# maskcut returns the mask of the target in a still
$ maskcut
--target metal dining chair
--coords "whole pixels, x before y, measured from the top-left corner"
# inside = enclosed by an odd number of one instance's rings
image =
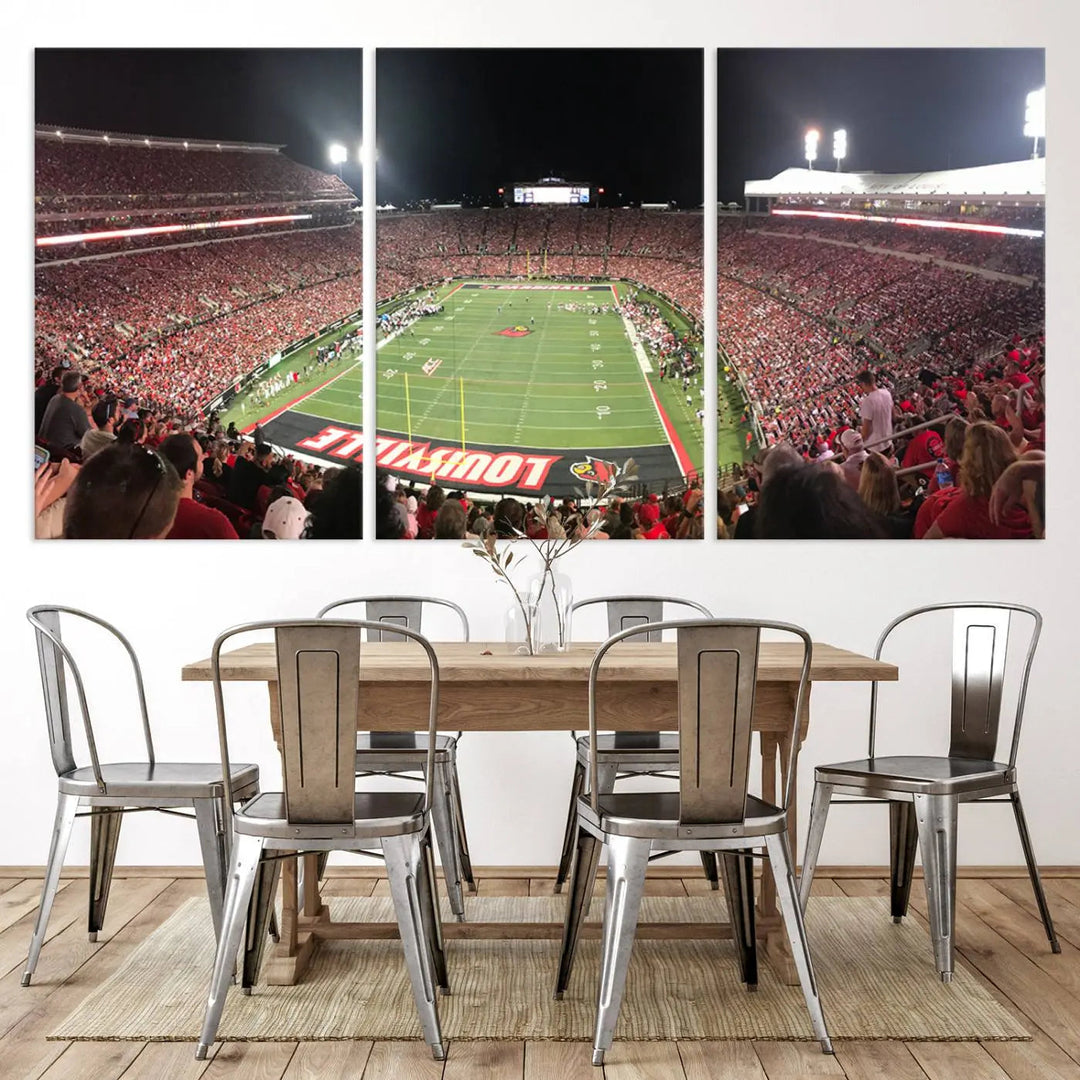
[[[160,762],[156,760],[141,668],[135,652],[123,634],[101,618],[77,609],[54,605],[33,606],[26,615],[35,632],[51,755],[58,780],[57,807],[40,903],[22,982],[24,987],[29,985],[38,961],[75,817],[90,816],[90,855],[88,933],[92,943],[104,924],[123,814],[151,810],[187,817],[183,810],[195,812],[214,930],[220,932],[230,837],[225,819],[225,793],[240,803],[259,793],[259,770],[256,764],[235,764],[224,784],[219,763]],[[61,615],[98,626],[123,646],[130,660],[141,718],[146,760],[104,763],[99,756],[83,676],[61,631]],[[82,719],[90,764],[78,765],[69,716],[68,673],[72,681]]]
[[[1042,624],[1040,612],[1021,605],[983,601],[959,604],[935,604],[914,609],[893,620],[880,635],[873,655],[879,660],[892,632],[911,619],[933,612],[952,612],[952,665],[949,751],[946,756],[878,756],[876,752],[878,685],[874,681],[871,691],[868,758],[817,767],[800,886],[800,902],[805,911],[829,809],[835,795],[856,796],[836,801],[836,805],[888,802],[890,810],[891,915],[896,923],[907,915],[916,847],[921,850],[935,963],[943,983],[951,981],[954,965],[957,818],[959,803],[1011,802],[1037,905],[1053,952],[1061,952],[1039,874],[1021,802],[1016,773],[1016,761],[1027,687]],[[1007,645],[1014,614],[1031,619],[1026,656],[1022,666],[1007,763],[997,760]]]
[[[399,635],[417,643],[426,652],[430,671],[426,792],[356,792],[353,780],[358,711],[362,704],[360,669],[363,631],[379,630],[377,622],[315,619],[252,623],[227,629],[214,641],[211,662],[223,772],[230,776],[228,736],[220,667],[221,648],[239,634],[272,630],[275,642],[280,710],[284,792],[262,793],[232,814],[233,843],[222,927],[196,1059],[203,1060],[214,1041],[243,938],[242,991],[248,994],[257,977],[281,858],[316,852],[353,851],[378,842],[384,856],[406,964],[423,1034],[437,1061],[445,1057],[434,987],[449,992],[439,917],[429,824],[439,688],[438,660],[427,639],[403,627]]]
[[[678,739],[676,733],[646,732],[619,732],[598,735],[597,746],[599,790],[601,794],[610,794],[618,780],[642,775],[678,779]],[[591,606],[605,604],[608,637],[635,626],[659,622],[664,618],[665,606],[687,608],[709,619],[713,615],[706,607],[692,600],[662,596],[613,596],[590,598],[575,602],[570,610],[574,613]],[[570,732],[575,744],[576,758],[563,843],[554,888],[557,894],[569,876],[575,845],[577,799],[585,793],[590,746],[590,738]],[[714,890],[720,888],[716,858],[711,852],[701,851],[701,860],[706,877]],[[660,631],[650,631],[642,636],[647,642],[661,641]],[[651,858],[661,858],[671,852],[655,852]]]
[[[777,898],[815,1036],[826,1054],[833,1052],[823,1015],[799,903],[788,836],[787,808],[792,800],[798,721],[806,694],[813,648],[807,632],[792,624],[709,619],[666,622],[629,628],[608,638],[597,650],[590,668],[588,693],[591,748],[596,746],[598,677],[605,654],[615,645],[639,634],[675,629],[677,635],[679,790],[663,792],[602,793],[599,784],[599,755],[589,750],[590,795],[578,797],[576,847],[555,995],[559,1000],[568,986],[580,933],[591,898],[602,846],[608,854],[600,976],[592,1064],[602,1065],[618,1020],[650,855],[654,848],[719,852],[742,981],[752,990],[757,984],[752,858],[762,848],[776,882]],[[790,753],[782,807],[771,805],[748,793],[752,715],[761,630],[783,631],[802,640],[802,664],[791,724]]]
[[[462,733],[435,736],[432,819],[451,909],[459,921],[464,921],[463,881],[472,893],[476,891],[463,814],[456,758],[457,745]],[[378,626],[368,632],[368,641],[400,641],[399,626],[421,633],[425,606],[441,607],[453,612],[460,624],[463,641],[469,641],[469,622],[462,608],[449,600],[419,596],[371,596],[342,599],[325,606],[319,613],[319,618],[353,605],[363,605],[365,618]],[[384,775],[406,780],[424,782],[428,746],[426,733],[360,731],[357,736],[356,777]]]

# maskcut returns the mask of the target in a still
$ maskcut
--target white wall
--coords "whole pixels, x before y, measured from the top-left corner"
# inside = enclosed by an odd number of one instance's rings
[[[1077,130],[1065,102],[1080,99],[1073,50],[1077,28],[1047,3],[997,2],[992,10],[974,0],[934,6],[932,28],[911,5],[893,5],[883,30],[865,4],[833,3],[826,18],[788,2],[761,12],[706,3],[547,4],[530,10],[507,4],[457,4],[451,20],[445,5],[414,0],[405,25],[366,24],[363,5],[345,8],[340,24],[296,33],[293,5],[267,4],[241,14],[215,7],[213,20],[186,13],[182,40],[174,22],[148,25],[145,4],[36,16],[5,30],[2,122],[9,159],[3,172],[2,265],[12,453],[16,476],[30,437],[24,373],[32,347],[28,216],[31,194],[29,87],[32,45],[277,44],[333,45],[649,45],[1006,44],[1047,45],[1050,98],[1049,337],[1052,367],[1048,541],[1025,544],[970,543],[603,545],[576,551],[568,562],[579,596],[634,589],[648,573],[649,587],[696,597],[721,614],[772,617],[803,623],[818,640],[866,652],[889,617],[922,602],[977,598],[1020,600],[1042,609],[1047,623],[1032,682],[1020,767],[1029,819],[1040,859],[1047,864],[1080,863],[1077,769],[1080,735],[1076,706],[1078,520],[1073,442],[1065,427],[1080,391],[1073,349],[1080,336],[1077,314]],[[0,636],[3,666],[0,865],[43,863],[56,786],[47,751],[32,634],[22,615],[31,603],[58,602],[93,610],[127,631],[143,659],[161,757],[215,758],[215,729],[209,685],[179,683],[180,664],[206,655],[215,634],[228,624],[263,617],[310,614],[332,597],[391,588],[446,595],[468,609],[476,638],[501,636],[505,596],[480,562],[452,545],[359,543],[202,545],[33,543],[28,537],[30,497],[29,449],[22,487],[8,499],[0,590]],[[558,856],[573,749],[565,734],[468,735],[459,755],[466,812],[476,864],[552,864]],[[858,755],[864,743],[867,686],[841,684],[816,688],[804,765]],[[193,827],[150,815],[127,820],[119,857],[123,863],[181,864],[199,861]],[[821,857],[825,863],[882,863],[887,859],[885,812],[858,808],[834,816]],[[1006,807],[964,810],[959,859],[968,864],[1022,861]],[[944,662],[944,651],[923,640],[904,656],[903,671],[918,680],[916,709],[895,719],[915,740],[931,738],[945,720],[932,712],[924,672]],[[242,748],[273,775],[277,763],[265,720],[264,694],[241,692]],[[70,861],[86,862],[84,833],[76,835]],[[807,806],[811,770],[806,768],[800,794]]]

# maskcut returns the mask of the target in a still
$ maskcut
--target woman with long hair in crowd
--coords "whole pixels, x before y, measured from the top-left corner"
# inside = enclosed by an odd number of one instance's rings
[[[859,475],[858,495],[869,510],[880,517],[884,526],[893,539],[907,539],[911,537],[914,514],[905,512],[895,471],[883,455],[876,452],[870,452],[863,463]]]
[[[1016,506],[1000,516],[996,524],[990,517],[990,496],[995,483],[1018,456],[1007,433],[991,421],[978,421],[967,429],[961,458],[959,482],[950,497],[942,497],[943,505],[922,538],[1008,539],[1029,538],[1033,536],[1032,526],[1026,509]]]

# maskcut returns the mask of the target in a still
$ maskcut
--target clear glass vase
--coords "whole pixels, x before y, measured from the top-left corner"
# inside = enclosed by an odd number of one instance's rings
[[[534,653],[567,651],[571,642],[571,622],[573,598],[572,583],[570,577],[553,569],[531,579],[528,586],[529,607],[535,610],[535,623],[533,627]]]
[[[509,604],[504,615],[504,630],[508,651],[513,654],[532,655],[538,651],[535,635],[538,620],[535,606],[530,603],[526,593],[522,598],[525,606],[514,601]]]

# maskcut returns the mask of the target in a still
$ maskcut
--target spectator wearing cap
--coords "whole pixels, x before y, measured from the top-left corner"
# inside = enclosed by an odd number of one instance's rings
[[[44,445],[61,453],[74,449],[91,425],[86,409],[76,401],[82,384],[82,375],[74,371],[67,371],[62,375],[59,390],[49,401],[44,413],[37,437]]]
[[[81,467],[67,495],[64,516],[64,539],[162,539],[168,534],[175,518],[181,491],[180,481],[173,466],[157,453],[140,445],[117,442],[96,454]]]
[[[204,455],[201,445],[190,434],[181,433],[170,436],[163,440],[158,449],[159,453],[173,465],[183,485],[175,519],[167,539],[238,539],[238,534],[229,519],[217,509],[200,504],[194,497],[194,485],[202,477]]]
[[[641,529],[641,537],[647,540],[670,539],[670,535],[664,525],[660,520],[660,508],[658,502],[645,501],[638,510],[638,519]]]
[[[262,539],[288,540],[302,539],[307,536],[310,515],[301,502],[293,496],[281,496],[269,506],[262,524]]]
[[[107,397],[95,403],[91,411],[91,420],[97,429],[114,435],[118,420],[118,410],[115,398]]]
[[[861,469],[868,456],[868,452],[864,448],[861,435],[853,429],[848,429],[840,434],[840,444],[844,454],[843,461],[840,466],[843,472],[844,478],[854,491],[858,491],[859,487]]]

